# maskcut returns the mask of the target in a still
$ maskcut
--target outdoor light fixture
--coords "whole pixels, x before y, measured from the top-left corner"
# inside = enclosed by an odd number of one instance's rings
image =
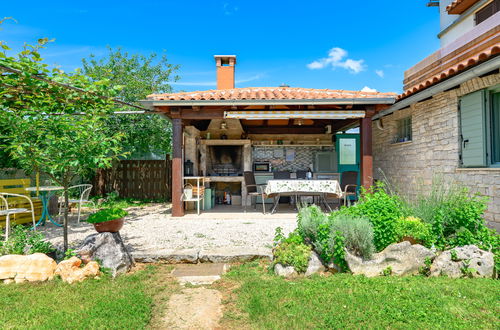
[[[303,121],[302,118],[299,118],[294,120],[294,125],[302,126],[303,125]]]
[[[334,110],[324,111],[271,111],[224,111],[224,118],[242,119],[251,120],[280,119],[345,119],[365,118],[365,111],[357,111],[353,110],[349,111],[338,111]]]

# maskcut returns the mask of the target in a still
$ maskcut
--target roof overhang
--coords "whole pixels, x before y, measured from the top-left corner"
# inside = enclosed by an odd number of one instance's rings
[[[224,118],[235,119],[258,120],[287,119],[348,119],[365,118],[365,111],[293,111],[279,111],[273,110],[271,111],[264,110],[260,111],[224,111]]]
[[[432,86],[431,86],[397,102],[387,109],[381,111],[371,118],[374,120],[404,108],[433,96],[438,93],[448,90],[469,80],[500,68],[500,56],[497,56],[466,71],[456,75]]]
[[[145,106],[151,109],[156,107],[175,106],[234,106],[267,105],[271,106],[276,105],[364,105],[387,104],[394,104],[396,99],[395,97],[387,97],[383,98],[367,98],[317,99],[256,99],[234,100],[141,100],[140,103]]]

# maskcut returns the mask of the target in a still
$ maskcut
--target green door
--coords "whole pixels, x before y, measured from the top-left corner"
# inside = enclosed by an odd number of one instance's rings
[[[342,173],[348,171],[354,171],[358,172],[357,181],[358,188],[360,185],[360,134],[336,134],[336,144],[338,171],[342,178]]]

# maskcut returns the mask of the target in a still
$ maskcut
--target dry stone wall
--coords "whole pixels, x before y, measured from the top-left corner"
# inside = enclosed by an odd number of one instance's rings
[[[380,180],[385,178],[397,189],[411,196],[416,194],[418,185],[424,189],[430,189],[433,178],[440,178],[445,181],[458,182],[470,187],[474,191],[485,195],[490,198],[489,206],[486,217],[492,226],[500,230],[500,168],[468,169],[459,167],[460,132],[459,128],[458,101],[461,96],[481,89],[500,84],[500,74],[496,73],[482,78],[475,78],[464,83],[458,88],[436,94],[432,98],[415,104],[382,118],[381,123],[373,122],[373,144],[374,178]],[[412,142],[393,143],[397,130],[397,121],[410,115],[412,119]]]

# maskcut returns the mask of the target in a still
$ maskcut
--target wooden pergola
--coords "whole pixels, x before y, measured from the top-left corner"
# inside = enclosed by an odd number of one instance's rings
[[[185,126],[194,126],[200,130],[206,129],[212,119],[239,118],[244,131],[250,134],[324,134],[327,126],[331,133],[341,132],[359,125],[361,138],[360,155],[361,184],[365,187],[370,187],[373,182],[372,153],[372,118],[376,113],[389,107],[395,100],[395,93],[372,93],[297,89],[286,87],[284,88],[260,88],[256,94],[245,88],[186,93],[150,95],[142,104],[164,115],[172,121],[173,133],[172,137],[173,149],[172,172],[172,216],[183,216],[184,212],[182,200],[183,184],[183,130]],[[305,119],[297,124],[296,118],[307,118],[311,116],[315,119]],[[271,119],[265,114],[272,114]],[[316,98],[309,97],[317,94]]]

